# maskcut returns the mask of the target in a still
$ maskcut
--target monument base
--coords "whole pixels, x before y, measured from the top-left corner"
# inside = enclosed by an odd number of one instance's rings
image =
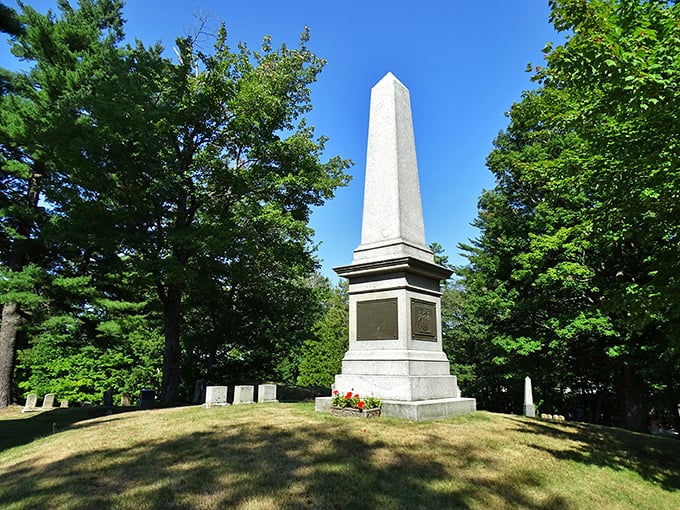
[[[350,374],[338,374],[335,378],[335,387],[341,392],[350,391],[363,397],[375,396],[383,400],[412,401],[435,400],[461,397],[457,384],[457,377],[449,375],[408,375]]]
[[[473,398],[445,398],[443,399],[435,399],[415,401],[396,401],[384,400],[382,403],[381,416],[405,419],[416,421],[424,421],[441,419],[469,414],[476,411],[476,400]],[[332,397],[317,397],[315,401],[315,407],[316,411],[325,412],[330,412],[331,403]]]

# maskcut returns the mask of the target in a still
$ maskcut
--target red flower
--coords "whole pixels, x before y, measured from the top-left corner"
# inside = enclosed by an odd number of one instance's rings
[[[354,398],[358,398],[356,399],[360,398],[359,394],[354,394]]]
[[[357,406],[360,410],[361,409],[364,407],[364,403],[363,401],[359,401],[357,404]]]
[[[333,393],[333,395],[338,395],[339,391],[338,393],[338,390],[334,390]]]
[[[349,393],[348,391],[345,397],[347,399],[353,398],[352,397],[352,392],[350,391]]]

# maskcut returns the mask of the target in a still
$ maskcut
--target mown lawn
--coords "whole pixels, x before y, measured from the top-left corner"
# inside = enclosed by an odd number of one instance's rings
[[[218,509],[518,509],[680,509],[680,441],[582,424],[545,422],[521,417],[480,412],[464,417],[421,423],[382,418],[367,420],[340,418],[315,412],[312,404],[260,404],[208,409],[193,407],[123,412],[103,417],[101,408],[66,409],[35,415],[22,415],[18,407],[0,412],[0,509],[64,508],[75,509],[213,508]]]

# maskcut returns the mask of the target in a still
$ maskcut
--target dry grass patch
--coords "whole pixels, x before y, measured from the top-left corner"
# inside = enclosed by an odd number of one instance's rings
[[[634,509],[680,508],[680,441],[584,425],[547,423],[517,417],[485,413],[424,424],[393,419],[358,420],[338,418],[314,411],[311,404],[271,404],[209,409],[196,407],[128,412],[109,416],[93,416],[102,410],[61,410],[29,417],[16,411],[0,413],[0,507],[8,509],[49,508],[81,509],[92,508],[141,509],[145,508],[324,509],[363,508],[400,509],[511,509],[589,509],[593,508]]]

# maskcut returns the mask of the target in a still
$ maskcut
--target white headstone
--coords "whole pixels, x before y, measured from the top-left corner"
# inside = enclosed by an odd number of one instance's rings
[[[234,395],[233,404],[250,404],[254,403],[254,386],[250,385],[236,385],[234,391]]]
[[[525,379],[524,400],[524,415],[528,417],[535,417],[535,407],[533,401],[532,386],[530,377],[527,376]]]
[[[53,408],[54,406],[55,394],[51,393],[49,393],[44,396],[43,400],[42,409],[45,410],[49,410]]]
[[[29,412],[34,411],[36,410],[37,402],[37,394],[33,393],[32,393],[27,396],[27,399],[24,407],[22,411],[23,412]]]
[[[229,405],[227,400],[228,396],[228,386],[206,386],[205,407],[222,406],[227,406]]]
[[[278,402],[277,397],[277,388],[276,384],[259,384],[258,387],[258,403],[263,403]]]

